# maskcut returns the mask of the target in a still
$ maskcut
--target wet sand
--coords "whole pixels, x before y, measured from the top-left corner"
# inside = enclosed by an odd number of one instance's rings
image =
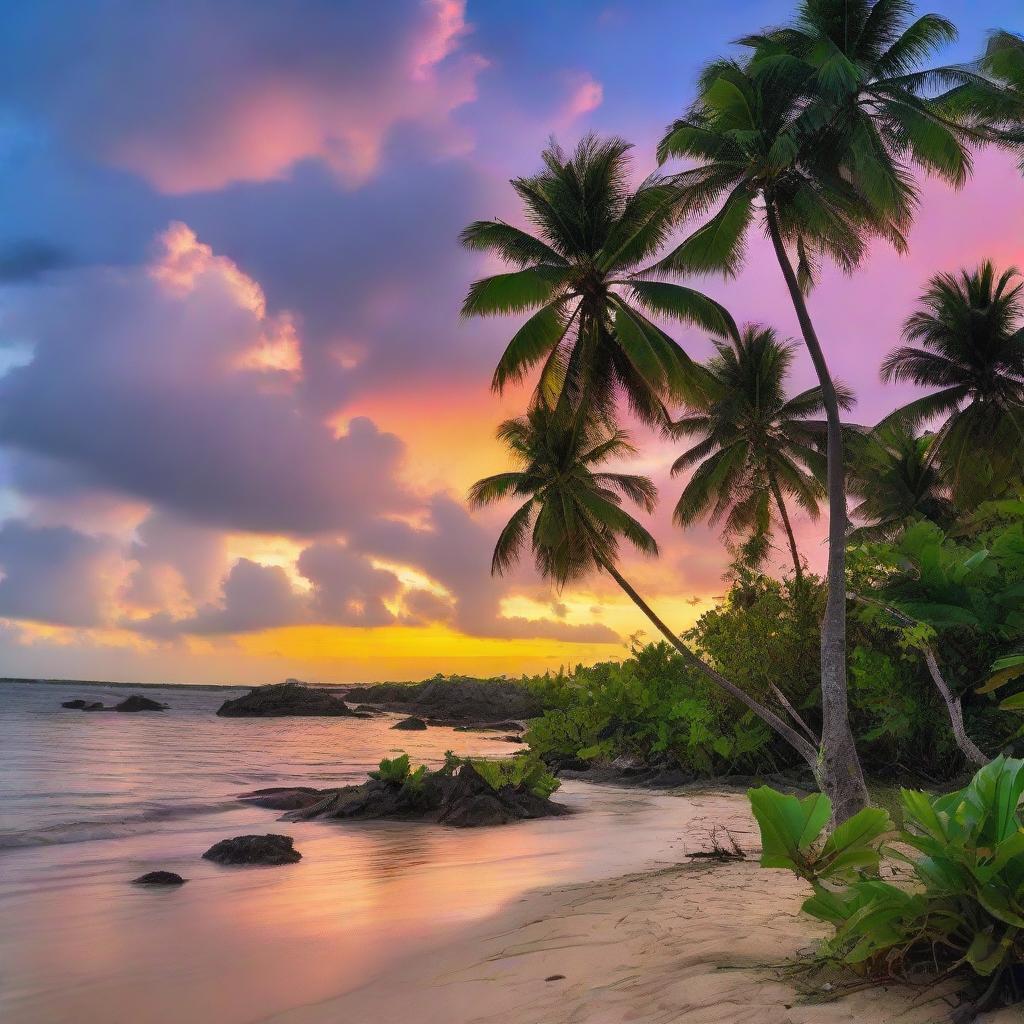
[[[786,872],[761,869],[754,860],[726,863],[692,862],[609,880],[534,893],[438,950],[402,959],[366,986],[339,997],[266,1019],[273,1024],[410,1024],[684,1024],[928,1024],[947,1020],[956,1001],[948,992],[896,986],[868,988],[825,1002],[799,990],[784,966],[804,954],[827,929],[799,912],[807,887]],[[982,1016],[978,1024],[1022,1024],[1024,1010],[1015,1007]],[[739,832],[747,815],[741,802],[729,796],[720,798],[733,806],[731,824]]]

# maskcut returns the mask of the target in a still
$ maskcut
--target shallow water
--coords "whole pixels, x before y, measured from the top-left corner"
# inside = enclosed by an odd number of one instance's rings
[[[395,960],[442,941],[467,922],[481,919],[533,888],[605,877],[679,859],[697,821],[717,812],[715,797],[674,797],[568,782],[556,797],[580,812],[572,816],[488,829],[463,830],[407,823],[277,823],[277,813],[236,803],[235,795],[260,786],[291,783],[321,785],[361,779],[384,756],[406,749],[414,763],[438,764],[447,748],[464,755],[506,756],[516,747],[490,736],[434,727],[422,733],[393,733],[388,719],[219,719],[212,713],[229,692],[174,689],[140,691],[172,705],[165,714],[125,715],[63,711],[59,702],[77,696],[117,701],[124,689],[0,683],[0,1019],[7,1024],[179,1024],[184,1021],[250,1024],[357,987]],[[252,832],[285,831],[304,855],[296,866],[230,869],[201,860],[201,853],[222,837]],[[191,881],[178,889],[132,887],[130,879],[155,868],[177,871]]]

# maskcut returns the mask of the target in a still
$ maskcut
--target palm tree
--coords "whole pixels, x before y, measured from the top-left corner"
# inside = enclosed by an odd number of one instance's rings
[[[784,386],[794,358],[793,345],[780,341],[773,329],[747,325],[738,340],[716,343],[717,354],[707,366],[715,384],[712,396],[692,413],[673,423],[673,433],[699,438],[696,444],[681,455],[672,466],[673,474],[696,467],[676,506],[674,520],[684,528],[703,518],[714,524],[722,521],[727,538],[745,534],[768,537],[774,516],[779,517],[787,537],[797,579],[802,579],[802,566],[786,502],[787,497],[812,518],[817,518],[825,492],[820,480],[824,473],[824,460],[815,446],[823,407],[821,388],[817,386],[788,399]],[[837,384],[837,396],[843,409],[852,407],[852,394]]]
[[[904,425],[892,422],[850,441],[848,489],[860,501],[851,511],[852,518],[864,524],[851,532],[851,540],[891,540],[897,537],[913,522],[928,519],[946,530],[955,520],[955,507],[949,496],[949,489],[932,450],[935,440],[935,434],[916,435]]]
[[[791,744],[811,768],[817,773],[817,747],[773,712],[728,680],[691,651],[646,603],[616,567],[622,538],[643,554],[657,554],[657,544],[647,530],[621,506],[623,497],[652,512],[656,499],[656,489],[647,477],[600,470],[607,461],[636,453],[626,434],[579,413],[535,403],[526,416],[504,422],[497,432],[518,465],[518,469],[484,478],[472,486],[468,498],[474,508],[512,497],[522,502],[499,535],[492,561],[492,574],[504,574],[517,563],[529,541],[539,575],[560,587],[598,570],[609,574],[666,639],[693,668],[742,703]]]
[[[990,34],[985,53],[978,63],[978,75],[945,95],[940,101],[953,117],[966,118],[982,138],[1004,146],[1020,155],[1020,167],[1024,173],[1024,37],[1005,30],[996,30]]]
[[[930,281],[917,309],[904,324],[904,345],[891,351],[880,370],[884,381],[906,381],[935,390],[895,411],[886,421],[913,427],[935,417],[945,417],[931,450],[947,471],[955,500],[966,505],[992,492],[992,481],[1019,475],[1024,463],[1024,280],[1014,267],[998,274],[992,263],[987,261],[974,271],[935,275]]]
[[[569,157],[554,142],[542,153],[545,169],[536,176],[512,180],[536,235],[501,221],[478,221],[465,228],[460,239],[467,248],[490,252],[518,269],[473,282],[462,308],[463,317],[532,313],[508,344],[491,381],[495,391],[522,380],[540,363],[538,394],[549,404],[565,398],[573,407],[585,401],[594,414],[611,421],[617,393],[624,396],[640,420],[662,426],[667,419],[663,399],[692,396],[699,387],[700,370],[649,317],[668,317],[689,322],[720,335],[736,332],[734,321],[722,306],[699,291],[633,274],[657,253],[675,219],[675,189],[655,174],[633,191],[627,190],[629,144],[619,139],[602,140],[588,134]]]
[[[778,260],[818,379],[827,421],[827,488],[829,507],[828,596],[822,623],[821,649],[824,777],[839,822],[868,802],[849,719],[846,676],[845,548],[847,525],[843,440],[839,398],[804,298],[824,257],[850,273],[860,264],[871,237],[886,237],[901,251],[918,194],[910,168],[915,164],[958,185],[964,181],[970,166],[959,125],[949,121],[922,94],[934,78],[961,82],[956,71],[921,72],[915,68],[932,48],[955,34],[949,22],[930,14],[906,26],[907,0],[802,0],[795,24],[741,40],[754,51],[748,62],[717,60],[702,73],[697,100],[685,116],[671,125],[658,147],[659,161],[683,156],[697,165],[676,175],[682,210],[701,216],[719,204],[718,212],[656,266],[662,271],[735,273],[742,263],[748,230],[760,214]]]

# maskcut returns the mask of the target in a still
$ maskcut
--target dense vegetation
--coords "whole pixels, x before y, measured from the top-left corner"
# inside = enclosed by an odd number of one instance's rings
[[[911,382],[924,392],[871,429],[843,423],[854,397],[834,378],[808,300],[826,262],[854,274],[879,239],[904,252],[927,175],[959,188],[973,172],[973,151],[988,144],[1024,153],[1024,39],[1003,31],[993,33],[986,53],[970,64],[930,67],[931,55],[956,37],[955,25],[934,13],[915,18],[912,0],[799,0],[791,22],[739,39],[740,55],[713,60],[700,72],[694,101],[668,128],[657,149],[658,163],[680,160],[680,168],[632,188],[628,143],[587,135],[570,154],[552,142],[538,174],[513,181],[527,228],[498,221],[475,222],[463,234],[463,244],[504,261],[510,269],[472,283],[463,315],[524,317],[496,365],[494,389],[534,378],[528,410],[498,429],[515,467],[474,484],[471,503],[516,502],[493,553],[492,572],[505,574],[529,551],[540,575],[558,588],[598,573],[616,582],[665,641],[634,650],[628,660],[527,682],[549,707],[528,733],[533,752],[547,759],[603,760],[626,755],[700,774],[802,767],[823,793],[804,806],[764,792],[754,800],[762,825],[814,843],[829,819],[836,829],[813,854],[828,862],[830,875],[790,858],[817,887],[814,907],[856,939],[832,950],[848,963],[914,957],[927,938],[944,944],[978,972],[1002,978],[1018,962],[1024,880],[1016,815],[1019,769],[991,757],[1017,740],[1024,665],[1024,286],[1018,270],[983,264],[934,275],[905,320],[902,340],[879,367],[882,380]],[[659,495],[650,479],[612,467],[636,452],[620,423],[625,414],[668,437],[692,439],[674,468],[691,472],[676,506],[675,524],[721,523],[735,553],[728,597],[683,635],[661,619],[619,569],[623,544],[653,558],[659,545],[636,514],[653,512]],[[794,347],[763,324],[740,324],[725,307],[675,277],[737,273],[756,232],[769,238],[818,386],[791,397],[785,385]],[[906,838],[927,857],[914,867],[927,895],[910,898],[870,877],[879,855],[864,843],[889,829],[885,813],[871,809],[863,771],[944,781],[985,764],[956,799],[906,799],[908,820],[932,839]],[[811,515],[828,508],[828,560],[823,580],[805,572],[788,512],[795,504]],[[667,331],[673,320],[713,334],[717,356],[701,367]],[[774,580],[762,572],[780,531],[788,547],[793,575]],[[929,921],[938,905],[975,928],[940,932]],[[976,883],[1003,869],[1004,903]],[[1006,841],[1007,858],[992,866],[993,844]],[[850,881],[846,896],[827,887],[831,881]]]

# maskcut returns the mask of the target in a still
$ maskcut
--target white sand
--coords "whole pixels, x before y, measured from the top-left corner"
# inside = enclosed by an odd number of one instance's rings
[[[270,1018],[276,1024],[570,1024],[922,1024],[947,1019],[952,1003],[939,994],[896,986],[858,991],[828,1003],[808,1003],[779,968],[826,931],[798,910],[807,886],[784,871],[765,871],[752,861],[724,864],[694,862],[651,872],[531,894],[443,948],[405,959],[364,987],[337,998]],[[985,1024],[1021,1024],[1024,1011],[1016,1008],[985,1016]]]

